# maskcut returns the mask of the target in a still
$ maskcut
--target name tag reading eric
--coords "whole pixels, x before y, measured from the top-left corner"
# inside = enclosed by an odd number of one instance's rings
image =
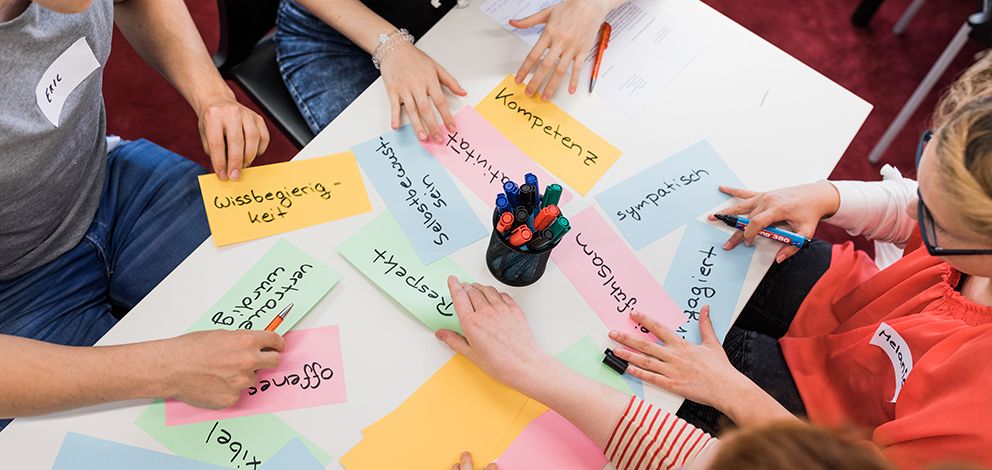
[[[101,66],[84,36],[65,50],[45,71],[36,87],[36,101],[43,114],[54,126],[59,127],[61,112],[68,97],[84,80]]]

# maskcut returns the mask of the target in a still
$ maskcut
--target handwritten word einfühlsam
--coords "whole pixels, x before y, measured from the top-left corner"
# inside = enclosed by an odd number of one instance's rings
[[[701,141],[595,196],[610,218],[635,250],[639,250],[730,198],[719,191],[719,185],[742,187],[740,181],[726,163],[706,141]]]
[[[607,327],[613,330],[639,335],[651,341],[658,341],[645,327],[631,320],[629,314],[633,309],[655,319],[667,327],[674,329],[686,321],[681,311],[632,252],[597,211],[593,205],[570,218],[572,228],[552,253],[552,258],[569,280]]]
[[[515,83],[512,76],[507,76],[493,91],[476,106],[478,113],[525,153],[530,156],[581,194],[586,194],[619,157],[621,152],[554,104],[526,94],[525,85]]]
[[[370,211],[371,207],[355,158],[350,152],[323,157],[262,166],[244,169],[240,181],[222,181],[212,174],[199,176],[202,196],[213,238],[218,246],[269,236]]]
[[[166,426],[165,405],[159,401],[149,406],[135,423],[157,441],[177,455],[234,469],[258,470],[293,439],[301,439],[314,456],[325,466],[331,460],[331,456],[301,436],[288,425],[273,414],[266,414],[172,426]]]
[[[424,263],[429,264],[485,236],[485,229],[443,167],[420,143],[409,124],[352,148],[361,165]]]
[[[257,383],[244,390],[235,405],[222,410],[212,410],[197,408],[173,399],[166,400],[166,424],[170,426],[210,420],[214,420],[340,403],[347,401],[340,345],[339,330],[337,326],[327,326],[314,329],[291,331],[284,335],[286,346],[278,367],[259,371]]]
[[[288,304],[293,304],[292,310],[283,323],[276,329],[276,333],[285,334],[340,280],[340,275],[322,263],[284,239],[280,239],[224,296],[191,327],[190,331],[225,329],[263,330]]]
[[[691,343],[699,344],[701,340],[699,320],[700,311],[704,305],[710,305],[710,315],[718,338],[722,342],[728,332],[741,289],[754,254],[754,248],[742,244],[731,250],[723,250],[722,246],[729,237],[727,232],[702,222],[692,221],[687,226],[665,280],[664,288],[682,308],[683,313],[687,316],[687,322],[675,329],[676,333]]]
[[[453,117],[458,131],[448,133],[444,143],[440,144],[431,142],[424,145],[446,168],[474,192],[487,204],[491,204],[496,194],[503,192],[503,184],[511,180],[520,183],[526,173],[532,173],[537,176],[542,193],[548,184],[554,183],[549,174],[542,169],[501,134],[471,107],[465,107]],[[562,205],[571,198],[571,192],[563,191],[559,205]]]
[[[447,276],[454,275],[464,282],[471,282],[471,278],[449,258],[443,258],[428,265],[422,263],[410,243],[406,240],[395,219],[388,212],[384,212],[366,226],[338,246],[338,250],[348,261],[413,315],[432,330],[445,329],[462,332],[447,287]]]

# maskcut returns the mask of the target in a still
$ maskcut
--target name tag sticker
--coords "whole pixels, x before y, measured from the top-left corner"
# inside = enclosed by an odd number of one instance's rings
[[[43,75],[36,88],[36,102],[45,116],[55,127],[59,126],[61,112],[68,97],[86,78],[99,68],[100,64],[84,36],[65,50],[48,68]]]
[[[913,367],[913,360],[911,351],[907,343],[895,329],[883,322],[881,322],[870,342],[870,344],[877,346],[883,350],[888,356],[892,364],[895,378],[895,391],[890,403],[896,403],[898,397],[905,382]]]

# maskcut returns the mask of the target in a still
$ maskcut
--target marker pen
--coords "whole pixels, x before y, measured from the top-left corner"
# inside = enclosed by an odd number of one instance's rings
[[[548,186],[545,191],[542,203],[542,207],[546,207],[552,205],[558,205],[559,203],[562,192],[562,188],[559,184],[555,183]]]
[[[535,189],[536,193],[539,189],[538,180],[537,176],[532,173],[527,173],[524,177],[524,183],[532,185]]]
[[[803,236],[780,228],[769,226],[760,230],[758,235],[767,238],[802,249],[808,246],[813,241]],[[719,214],[713,215],[719,220],[730,226],[742,231],[746,229],[750,222],[747,218],[740,216],[735,216]]]
[[[543,230],[548,228],[561,213],[560,209],[556,205],[553,205],[542,208],[535,218],[534,223],[535,230]]]
[[[497,232],[501,234],[505,232],[512,227],[515,219],[514,215],[511,212],[507,211],[502,213],[496,227]]]
[[[512,246],[519,247],[526,243],[532,239],[532,232],[526,225],[522,225],[513,230],[510,236],[508,241]]]
[[[503,186],[505,195],[511,207],[517,207],[520,203],[518,200],[518,193],[519,189],[517,185],[512,181],[507,181]]]

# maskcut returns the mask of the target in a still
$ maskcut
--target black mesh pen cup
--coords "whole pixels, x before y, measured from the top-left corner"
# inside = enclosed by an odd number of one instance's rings
[[[507,285],[518,287],[531,285],[540,279],[544,273],[553,248],[552,244],[540,250],[530,250],[524,251],[517,247],[513,246],[494,229],[486,253],[486,260],[488,269],[497,280]]]

